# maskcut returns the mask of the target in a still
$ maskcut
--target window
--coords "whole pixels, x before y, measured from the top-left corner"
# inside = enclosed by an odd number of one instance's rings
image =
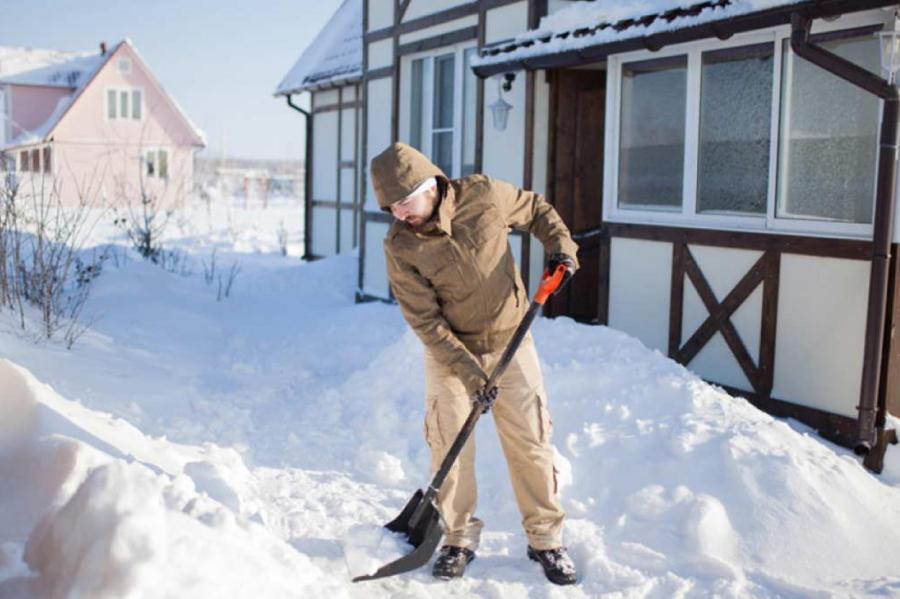
[[[51,173],[51,169],[52,165],[51,160],[51,148],[48,146],[43,148],[43,172],[48,174]]]
[[[408,64],[409,91],[404,96],[410,98],[407,125],[409,143],[424,153],[449,177],[465,176],[474,172],[475,160],[475,148],[474,129],[476,109],[475,100],[475,76],[468,67],[476,49],[471,47],[443,48],[435,54],[413,58]]]
[[[137,120],[141,120],[143,115],[143,93],[141,88],[108,88],[106,95],[106,116],[107,120],[125,119]]]
[[[869,236],[872,229],[880,113],[880,100],[792,53],[789,26],[774,31],[743,35],[727,41],[706,40],[654,52],[640,51],[608,58],[609,93],[607,108],[612,124],[606,131],[605,210],[612,221],[800,232],[846,236]],[[810,40],[876,74],[880,73],[878,24],[849,29],[844,20],[823,26],[843,29],[812,35]]]
[[[40,172],[40,150],[36,148],[31,150],[31,155],[30,164],[32,172]]]
[[[20,152],[20,165],[19,169],[23,172],[27,172],[30,170],[29,159],[29,153],[26,149]]]
[[[782,94],[776,214],[778,219],[806,219],[872,224],[875,192],[875,168],[878,145],[879,101],[876,97],[793,55],[787,40],[783,44]],[[877,74],[880,70],[879,41],[873,36],[819,42],[821,46]]]
[[[746,214],[765,215],[768,189],[774,50],[773,44],[767,43],[702,53],[697,191],[697,213]]]
[[[164,149],[153,149],[146,152],[144,157],[145,173],[147,177],[156,178],[168,179],[169,174],[168,161],[168,152]]]
[[[687,60],[685,56],[622,64],[622,81],[621,85],[622,107],[619,158],[618,197],[620,206],[631,206],[659,210],[680,210],[682,199],[684,148]]]

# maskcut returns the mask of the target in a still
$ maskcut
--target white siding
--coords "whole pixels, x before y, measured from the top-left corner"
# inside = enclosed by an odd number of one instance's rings
[[[486,43],[492,43],[498,41],[511,39],[528,29],[527,22],[527,2],[523,1],[518,3],[505,6],[487,11],[486,28]]]
[[[609,325],[637,337],[647,346],[667,354],[668,344],[669,302],[671,282],[672,247],[670,243],[614,238],[611,240],[610,275]]]
[[[423,16],[448,9],[459,5],[468,3],[469,0],[412,0],[402,20],[407,21]],[[387,0],[379,0],[387,3]]]
[[[353,203],[354,195],[354,186],[355,170],[351,168],[341,168],[341,180],[340,201],[342,204],[349,205]]]
[[[367,152],[366,164],[370,164],[372,159],[387,147],[391,142],[390,119],[387,115],[391,114],[391,78],[384,78],[368,82]],[[371,183],[371,178],[367,178],[366,209],[377,211],[379,209]]]
[[[313,148],[312,199],[317,200],[325,200],[336,201],[337,194],[337,110],[315,114],[313,118]]]
[[[371,70],[391,65],[393,61],[393,41],[391,38],[368,44],[368,69]]]
[[[773,396],[799,404],[855,418],[860,389],[870,264],[864,261],[789,255],[784,254],[781,259]]]
[[[317,255],[322,256],[329,256],[335,254],[336,250],[336,211],[333,207],[313,206],[313,212],[312,229],[313,229],[312,252]]]
[[[365,267],[363,275],[363,292],[369,295],[387,299],[389,294],[383,247],[383,239],[389,227],[387,223],[367,221],[365,237]]]
[[[372,31],[389,27],[393,24],[393,2],[389,0],[373,0],[368,3],[368,30]]]
[[[513,83],[512,90],[503,94],[504,99],[513,106],[508,116],[507,130],[498,131],[494,128],[489,107],[497,98],[498,91],[495,79],[488,79],[485,83],[484,108],[483,172],[495,178],[507,181],[518,186],[522,185],[524,146],[525,83],[523,74],[519,73]]]
[[[533,163],[533,177],[532,190],[546,195],[547,170],[549,151],[549,110],[550,92],[549,85],[546,81],[546,71],[536,71],[535,78],[534,123]]]

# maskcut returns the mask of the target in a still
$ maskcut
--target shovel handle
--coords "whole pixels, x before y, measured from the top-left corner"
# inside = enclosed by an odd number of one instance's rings
[[[565,265],[559,264],[553,274],[546,270],[543,275],[534,299],[537,304],[544,305],[547,299],[558,290],[564,279],[567,269]]]

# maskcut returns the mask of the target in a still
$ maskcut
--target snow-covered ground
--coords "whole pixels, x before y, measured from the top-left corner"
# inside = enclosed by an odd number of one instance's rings
[[[797,424],[775,419],[703,382],[684,368],[616,330],[542,318],[534,328],[551,404],[568,546],[581,572],[578,586],[554,588],[524,555],[525,542],[492,421],[483,418],[477,431],[480,515],[487,523],[479,555],[462,581],[434,582],[427,568],[383,581],[352,584],[344,550],[350,535],[393,518],[414,490],[427,482],[427,450],[423,442],[422,349],[394,306],[378,303],[355,305],[356,257],[342,256],[304,265],[298,260],[301,223],[296,205],[275,206],[266,211],[198,208],[175,218],[166,246],[184,251],[193,274],[176,274],[142,261],[122,246],[96,282],[87,309],[94,323],[71,350],[18,333],[11,314],[0,315],[0,597],[576,597],[900,597],[900,449],[890,448],[883,476],[869,474],[849,452],[825,442]],[[220,302],[202,274],[215,246],[220,269],[241,263],[230,297]],[[289,255],[282,257],[276,231],[283,221],[289,233]],[[97,241],[121,243],[110,228],[96,231]]]

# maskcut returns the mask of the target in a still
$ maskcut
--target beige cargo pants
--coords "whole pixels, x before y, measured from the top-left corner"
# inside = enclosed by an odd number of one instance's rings
[[[537,550],[562,546],[562,524],[565,515],[558,501],[552,449],[550,444],[551,424],[537,355],[532,337],[529,333],[523,341],[500,381],[499,395],[491,411],[506,459],[516,499],[529,544]],[[471,410],[471,400],[462,382],[445,366],[438,362],[426,347],[425,355],[426,409],[425,436],[431,451],[431,475],[436,472]],[[438,494],[438,507],[446,526],[444,543],[476,550],[483,523],[474,516],[477,500],[475,469],[475,434],[468,439]],[[477,356],[485,372],[490,372],[502,355],[502,351]]]

